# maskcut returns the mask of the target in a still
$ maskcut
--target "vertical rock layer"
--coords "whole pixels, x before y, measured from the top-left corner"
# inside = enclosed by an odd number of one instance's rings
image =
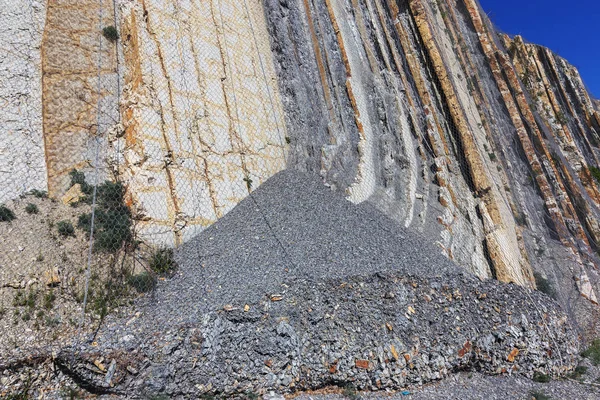
[[[599,200],[597,184],[590,173],[590,167],[598,166],[598,111],[574,68],[547,49],[498,34],[475,0],[293,0],[283,1],[265,0],[269,27],[291,141],[289,164],[319,172],[330,185],[346,190],[352,200],[369,200],[407,225],[429,233],[447,255],[480,276],[534,287],[534,270],[558,285],[560,300],[587,310],[596,303]],[[307,162],[316,147],[321,149],[320,162]],[[302,109],[316,110],[309,119],[303,116]]]
[[[40,51],[46,6],[44,1],[15,0],[3,2],[0,20],[0,203],[16,197],[22,193],[34,189],[45,190],[47,185],[42,130],[41,75],[41,64]]]
[[[147,240],[172,244],[180,244],[224,214],[264,180],[285,167],[285,126],[261,3],[219,0],[203,1],[173,1],[140,0],[124,2],[121,8],[124,80],[122,107],[124,137],[120,146],[124,158],[120,166],[134,205],[143,216],[139,231]]]
[[[97,159],[105,159],[106,143],[103,137],[110,127],[118,121],[116,56],[115,45],[101,36],[103,28],[114,25],[113,2],[109,0],[58,1],[48,0],[41,50],[43,131],[49,192],[50,196],[57,196],[68,188],[70,171],[74,169],[84,169],[95,167]],[[106,166],[102,163],[100,176],[109,175]]]

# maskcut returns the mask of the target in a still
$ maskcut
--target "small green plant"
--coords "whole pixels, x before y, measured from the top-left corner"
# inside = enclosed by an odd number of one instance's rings
[[[566,115],[561,111],[560,111],[556,113],[556,120],[562,125],[566,125],[568,121]]]
[[[469,92],[470,93],[472,94],[475,90],[474,79],[470,76],[468,76],[467,79],[467,88]]]
[[[54,303],[56,299],[56,295],[55,295],[53,290],[50,291],[44,295],[43,304],[44,308],[48,310],[52,309],[54,305]]]
[[[29,214],[37,214],[39,213],[39,209],[36,205],[32,203],[28,203],[26,207],[25,206],[25,211]]]
[[[590,359],[591,362],[596,366],[600,365],[600,339],[594,339],[589,347],[584,351],[580,354],[584,357]]]
[[[554,287],[550,281],[542,276],[539,272],[534,272],[534,276],[536,284],[537,290],[538,290],[553,298],[556,298],[556,291]]]
[[[92,303],[91,301],[93,311],[99,316],[102,321],[108,313],[109,309],[109,303],[108,299],[106,295],[101,295],[99,296],[91,296]]]
[[[26,293],[22,291],[17,291],[17,292],[13,300],[13,306],[27,307],[32,310],[35,306],[37,298],[37,292],[33,291],[34,290],[30,290]]]
[[[125,203],[125,187],[119,182],[113,182],[107,181],[97,187],[97,206],[94,224],[95,229],[94,236],[94,251],[102,251],[112,253],[117,252],[124,244],[131,243],[133,239],[131,228],[132,223],[130,210]],[[91,213],[79,215],[77,226],[89,233],[91,229]]]
[[[13,211],[4,205],[0,205],[0,221],[8,222],[12,221],[17,218],[16,217]]]
[[[492,162],[496,162],[497,160],[497,155],[496,157],[495,153],[491,152],[487,154],[489,155],[489,157]]]
[[[44,322],[47,327],[55,327],[59,326],[61,321],[59,317],[56,316],[54,317],[47,316],[45,319],[45,322]]]
[[[354,385],[350,384],[346,384],[343,388],[342,393],[343,396],[351,400],[357,400],[360,398]]]
[[[37,189],[34,189],[29,192],[29,193],[35,197],[40,199],[47,198],[47,193],[46,191],[42,191]]]
[[[567,375],[567,377],[576,380],[580,380],[584,374],[585,375],[587,372],[588,368],[584,366],[578,365],[571,374]]]
[[[169,248],[158,248],[152,255],[149,262],[149,265],[152,270],[158,274],[165,274],[173,270],[176,266],[175,261],[173,255],[173,250]]]
[[[25,311],[22,315],[22,319],[25,323],[26,322],[31,320],[31,312],[29,311]]]
[[[600,168],[598,168],[594,166],[589,166],[589,171],[593,178],[599,183],[600,183]]]
[[[528,394],[535,400],[552,400],[552,398],[544,393],[545,392],[537,391],[532,391]]]
[[[80,185],[82,193],[86,196],[80,201],[86,203],[91,203],[93,191],[93,186],[88,184],[86,181],[84,173],[75,169],[74,169],[69,172],[70,180],[70,185],[71,187],[77,184]]]
[[[57,229],[59,234],[64,237],[75,236],[75,230],[71,222],[66,220],[62,220],[64,221],[59,221],[57,224]]]
[[[541,373],[542,372],[535,372],[533,377],[533,381],[541,383],[545,383],[550,382],[551,378],[549,375]]]
[[[129,284],[139,293],[145,293],[151,291],[155,287],[156,283],[156,278],[151,274],[146,271],[135,275],[129,276],[127,280]]]
[[[248,176],[246,176],[243,180],[246,184],[248,190],[249,192],[252,188],[252,183],[253,183],[252,179]]]
[[[112,42],[116,42],[118,40],[119,36],[117,29],[113,26],[108,26],[103,28],[103,36],[108,40]]]
[[[530,71],[526,71],[521,74],[521,80],[525,85],[526,87],[530,87],[531,83],[531,76],[529,72]]]

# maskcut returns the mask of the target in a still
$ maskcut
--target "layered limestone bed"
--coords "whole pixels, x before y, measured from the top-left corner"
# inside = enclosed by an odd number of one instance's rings
[[[256,2],[222,1],[146,1],[120,1],[124,86],[121,100],[123,139],[116,140],[124,157],[118,168],[129,189],[132,203],[144,216],[139,228],[141,237],[152,242],[179,246],[222,216],[264,180],[285,167],[285,145],[286,131],[261,3]]]
[[[42,119],[49,194],[53,197],[60,197],[69,187],[69,172],[75,169],[88,169],[99,165],[101,178],[111,175],[103,161],[107,157],[106,135],[111,126],[118,122],[118,80],[115,47],[109,40],[98,40],[103,27],[113,24],[112,0],[86,0],[69,2],[48,2],[41,49],[42,69]]]
[[[600,113],[598,100],[592,99],[576,69],[548,49],[497,32],[475,0],[171,0],[13,1],[0,14],[0,187],[0,203],[34,189],[45,190],[58,199],[69,186],[69,171],[84,170],[89,182],[119,179],[125,184],[138,238],[155,245],[183,246],[223,216],[271,176],[286,168],[319,174],[325,183],[355,203],[368,202],[406,227],[419,231],[450,259],[482,279],[491,278],[531,288],[547,281],[555,288],[554,295],[584,335],[591,337],[599,328],[597,291],[599,286],[600,192],[592,173],[600,164]],[[107,26],[115,26],[119,39],[101,33]]]
[[[292,104],[285,111],[291,139],[289,163],[301,168],[320,170],[326,182],[347,191],[349,198],[360,201],[366,198],[400,221],[430,234],[446,255],[476,274],[526,286],[534,285],[533,270],[556,283],[563,304],[574,302],[588,313],[595,308],[597,283],[598,188],[588,169],[598,165],[598,113],[575,68],[546,49],[498,34],[475,1],[430,1],[327,0],[319,1],[264,2],[285,104]],[[322,157],[308,157],[317,143],[321,148]]]
[[[598,165],[599,113],[575,68],[549,50],[497,33],[474,0],[428,2],[421,0],[223,1],[193,1],[109,0],[82,2],[68,1],[16,6],[6,12],[7,54],[16,53],[3,64],[4,125],[7,141],[2,144],[2,179],[6,180],[3,200],[34,188],[44,188],[57,197],[67,189],[71,169],[83,169],[91,177],[97,165],[100,181],[117,175],[128,187],[129,202],[138,217],[137,231],[142,239],[155,244],[180,245],[217,220],[268,177],[286,167],[319,172],[327,184],[347,194],[353,202],[370,201],[402,223],[428,233],[446,255],[479,276],[533,287],[533,270],[560,282],[558,274],[574,280],[580,295],[596,303],[599,189],[588,168]],[[120,39],[103,38],[99,33],[110,24],[116,26]],[[564,246],[568,261],[553,261],[566,255],[551,254],[556,240]],[[15,142],[26,151],[10,152]]]
[[[44,190],[47,186],[45,157],[42,133],[41,70],[40,50],[46,9],[46,1],[36,1],[17,0],[4,3],[0,20],[0,178],[0,203],[16,198],[22,193],[33,189]]]

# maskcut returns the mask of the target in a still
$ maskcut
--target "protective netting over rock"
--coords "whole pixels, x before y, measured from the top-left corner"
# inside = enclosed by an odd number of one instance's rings
[[[198,236],[176,254],[180,267],[175,276],[159,284],[154,296],[142,299],[127,317],[111,319],[95,338],[93,345],[66,349],[58,356],[58,364],[92,390],[126,394],[185,396],[202,393],[240,394],[270,390],[289,391],[318,388],[333,383],[351,382],[361,389],[398,388],[439,379],[454,371],[472,369],[490,373],[561,374],[574,367],[578,345],[577,336],[558,307],[548,296],[514,285],[482,280],[463,272],[412,233],[401,228],[370,206],[355,206],[321,185],[320,180],[288,171],[277,174],[212,227]],[[109,373],[97,373],[92,366],[101,359]]]

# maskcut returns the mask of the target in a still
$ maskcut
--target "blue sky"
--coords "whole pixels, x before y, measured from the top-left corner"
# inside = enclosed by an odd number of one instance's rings
[[[546,46],[566,59],[578,68],[585,83],[594,97],[600,98],[600,0],[479,0],[482,6],[496,26],[502,31],[511,35],[520,34],[528,41]]]

